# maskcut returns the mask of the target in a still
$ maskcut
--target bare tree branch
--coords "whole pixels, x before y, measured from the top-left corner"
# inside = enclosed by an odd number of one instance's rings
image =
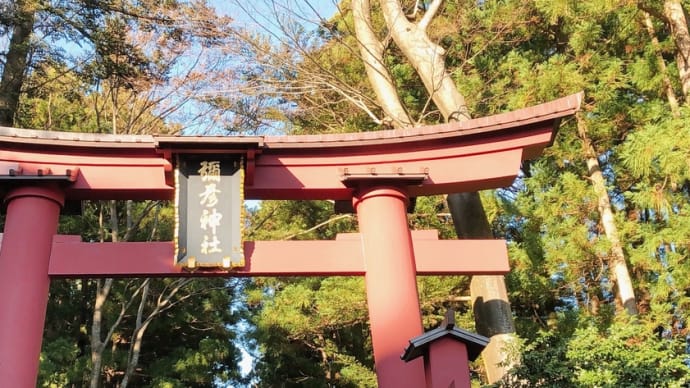
[[[442,0],[433,0],[431,4],[430,4],[421,20],[419,21],[418,26],[420,29],[426,31],[429,25],[435,17],[442,3]]]

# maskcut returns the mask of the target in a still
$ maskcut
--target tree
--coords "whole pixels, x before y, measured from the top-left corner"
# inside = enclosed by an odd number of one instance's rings
[[[525,238],[519,248],[522,262],[517,271],[530,269],[532,276],[540,271],[544,260],[556,259],[548,277],[541,283],[532,279],[532,287],[557,282],[559,291],[572,294],[555,302],[576,304],[579,309],[588,309],[579,316],[592,315],[602,331],[604,326],[621,324],[622,317],[613,316],[612,282],[614,239],[601,240],[597,236],[606,235],[604,214],[600,200],[609,199],[611,215],[621,234],[620,242],[629,263],[629,276],[637,298],[637,310],[641,312],[642,325],[627,321],[623,323],[649,334],[657,324],[664,328],[658,337],[669,340],[668,347],[677,335],[683,335],[678,322],[685,321],[671,305],[681,301],[672,295],[677,283],[669,278],[660,281],[656,276],[665,276],[666,249],[651,229],[643,228],[645,210],[639,218],[640,208],[647,208],[665,198],[663,179],[658,180],[657,189],[642,194],[637,192],[648,184],[630,175],[632,166],[655,169],[653,159],[681,161],[666,145],[658,144],[664,150],[653,151],[634,140],[644,133],[649,144],[664,143],[664,133],[658,125],[648,126],[646,122],[663,122],[661,128],[684,114],[683,109],[674,110],[668,85],[679,85],[660,65],[659,44],[643,30],[649,26],[636,9],[618,8],[615,13],[598,5],[585,8],[558,8],[558,4],[550,4],[542,10],[551,12],[557,29],[552,36],[560,37],[566,55],[549,72],[548,65],[522,68],[514,65],[512,72],[526,71],[519,77],[510,76],[530,88],[525,95],[529,96],[581,82],[589,101],[580,121],[579,141],[564,127],[542,163],[534,164],[526,171],[527,195],[538,197],[533,201],[521,196],[520,200],[529,201],[533,207],[512,221],[511,233],[535,221],[539,227],[541,244]],[[544,330],[548,329],[567,339],[561,345],[550,342],[538,347],[538,352],[550,352],[547,348],[563,350],[577,346],[571,334],[556,331],[553,324],[562,320],[563,306],[551,313],[543,309],[550,299],[542,298],[534,307],[533,319]],[[577,180],[578,176],[588,176],[599,188],[592,198]],[[540,357],[532,370],[549,369],[552,365],[544,366],[550,357]],[[628,350],[628,357],[619,352],[615,357],[630,358],[645,351],[643,347]],[[671,359],[683,358],[684,348],[673,348]],[[624,340],[611,337],[610,342],[620,346]],[[666,377],[671,382],[682,381],[682,376]],[[602,378],[602,373],[593,369],[592,374]],[[560,365],[566,364],[568,359],[558,358]],[[529,285],[524,273],[520,282]],[[679,177],[680,169],[668,176]],[[535,75],[541,84],[532,84]],[[680,212],[669,218],[684,217]],[[578,148],[586,152],[578,156]],[[541,48],[530,55],[545,51]],[[647,132],[653,126],[657,132]],[[600,174],[597,184],[595,173]],[[602,256],[601,252],[612,252]]]
[[[14,8],[6,10],[13,16],[3,20],[7,27],[12,30],[8,50],[2,68],[2,76],[0,80],[0,126],[12,126],[19,101],[20,93],[27,70],[28,55],[30,51],[30,41],[38,3],[31,0],[21,0],[14,3]]]
[[[220,121],[227,120],[227,116],[248,109],[244,102],[233,100],[233,105],[215,106],[208,89],[222,87],[233,89],[239,67],[231,58],[244,48],[235,37],[230,17],[217,15],[215,10],[204,2],[191,4],[184,2],[122,2],[118,3],[85,1],[63,2],[22,1],[7,6],[7,11],[0,20],[0,38],[7,40],[7,52],[0,52],[2,75],[0,88],[3,92],[0,101],[4,121],[0,125],[13,126],[23,97],[44,93],[43,87],[50,83],[63,81],[63,76],[81,78],[89,88],[106,91],[99,95],[112,101],[94,103],[95,108],[100,103],[136,103],[124,100],[123,93],[145,90],[149,92],[147,109],[155,108],[159,117],[185,124],[198,132],[218,129]],[[42,83],[26,84],[29,79],[41,79]],[[112,130],[112,122],[107,129],[99,127],[98,131]],[[111,100],[114,94],[124,101]],[[192,101],[196,104],[194,109],[187,108]],[[52,72],[51,78],[46,77],[45,71]],[[80,48],[72,50],[64,49],[73,46]],[[25,112],[21,119],[27,120]]]

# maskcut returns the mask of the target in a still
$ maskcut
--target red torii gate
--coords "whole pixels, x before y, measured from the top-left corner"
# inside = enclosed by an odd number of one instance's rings
[[[501,274],[509,272],[505,242],[497,240],[438,240],[434,231],[409,232],[405,211],[410,197],[470,191],[511,185],[522,160],[536,157],[551,141],[561,119],[578,111],[582,95],[577,94],[537,106],[475,120],[409,129],[330,135],[242,137],[209,137],[123,136],[37,131],[0,127],[0,193],[8,207],[0,253],[0,379],[9,387],[35,387],[50,277],[221,276],[364,275],[379,387],[424,387],[424,371],[421,361],[405,364],[399,357],[410,339],[423,333],[415,278],[417,274]],[[173,163],[177,154],[240,154],[245,160],[244,194],[246,199],[325,199],[351,201],[359,223],[359,233],[340,235],[333,241],[245,241],[245,266],[228,272],[221,269],[190,273],[173,264],[173,242],[133,243],[83,243],[77,237],[55,235],[60,210],[66,201],[92,199],[139,199],[168,200],[174,198]]]

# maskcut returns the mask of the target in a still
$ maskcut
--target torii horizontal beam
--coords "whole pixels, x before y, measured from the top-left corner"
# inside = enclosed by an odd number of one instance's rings
[[[231,270],[209,269],[190,271],[173,264],[173,242],[145,242],[89,243],[79,241],[81,237],[57,235],[54,240],[50,258],[49,275],[57,278],[82,277],[212,277],[279,276],[327,276],[364,275],[366,271],[361,245],[361,238],[358,233],[338,234],[337,240],[317,241],[249,241],[244,243],[245,266]],[[436,230],[424,231],[413,231],[412,236],[417,275],[469,275],[476,274],[489,275],[504,274],[510,271],[505,242],[500,240],[438,240]]]

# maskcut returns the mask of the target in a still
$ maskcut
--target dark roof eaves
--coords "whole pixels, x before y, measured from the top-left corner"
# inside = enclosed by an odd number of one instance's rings
[[[119,135],[95,133],[75,132],[52,131],[6,127],[0,126],[0,138],[5,137],[16,139],[27,139],[51,141],[89,143],[113,143],[120,144],[124,143],[147,144],[154,144],[154,137],[151,135],[137,135],[125,134]]]
[[[261,150],[284,149],[348,148],[366,146],[384,146],[414,142],[435,141],[453,137],[469,137],[502,133],[517,127],[527,127],[531,125],[553,121],[555,127],[560,119],[579,111],[583,96],[581,92],[546,103],[505,113],[475,119],[467,121],[412,128],[408,130],[390,130],[354,133],[314,135],[268,136],[183,136],[121,135],[90,133],[47,131],[4,127],[0,127],[0,142],[27,144],[36,146],[93,148],[99,149],[108,148],[158,149],[163,148],[178,150],[188,148],[220,149],[221,147],[254,148]]]
[[[583,93],[578,93],[546,103],[513,111],[466,121],[449,123],[413,128],[406,130],[391,130],[338,134],[275,136],[265,136],[265,148],[270,149],[298,148],[302,149],[317,148],[351,147],[373,145],[388,145],[392,143],[402,143],[434,140],[462,136],[462,137],[494,133],[518,127],[525,127],[539,123],[552,121],[555,127],[561,118],[574,114],[580,109]]]
[[[473,361],[489,343],[489,338],[465,330],[457,327],[449,329],[442,327],[438,327],[410,340],[408,346],[401,357],[405,361],[409,361],[425,354],[429,346],[434,342],[444,337],[448,337],[457,341],[464,343],[467,347],[469,360]]]

